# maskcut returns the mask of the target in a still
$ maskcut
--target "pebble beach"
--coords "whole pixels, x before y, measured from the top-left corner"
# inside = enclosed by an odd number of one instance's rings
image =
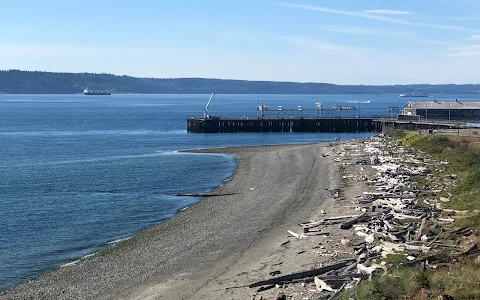
[[[251,291],[228,287],[245,285],[268,274],[269,269],[274,269],[281,257],[282,272],[295,271],[312,264],[313,256],[309,254],[298,257],[300,244],[287,248],[278,246],[284,241],[287,230],[331,207],[331,190],[337,188],[340,176],[337,165],[328,157],[328,148],[323,144],[306,145],[289,145],[227,148],[207,150],[201,152],[232,154],[237,158],[238,166],[233,178],[212,193],[233,195],[206,198],[171,219],[143,231],[113,248],[98,253],[73,265],[61,268],[0,293],[0,299],[215,299],[223,297],[230,299],[244,299]],[[292,259],[283,259],[290,253],[296,254]]]

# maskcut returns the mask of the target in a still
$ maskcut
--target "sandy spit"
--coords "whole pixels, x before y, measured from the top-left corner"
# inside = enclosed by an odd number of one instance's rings
[[[315,218],[321,210],[331,208],[330,190],[336,188],[340,176],[337,165],[329,158],[322,155],[329,151],[324,144],[306,145],[259,146],[204,150],[200,152],[234,154],[239,164],[234,177],[214,192],[221,193],[240,193],[230,196],[210,197],[185,210],[173,218],[143,231],[113,248],[84,260],[75,265],[58,269],[39,278],[19,285],[0,293],[0,299],[242,299],[251,298],[253,292],[246,287],[230,289],[226,287],[240,286],[269,277],[269,272],[279,269],[285,273],[311,268],[315,257],[310,252],[300,255],[302,244],[285,247],[279,246],[288,239],[286,229],[298,228],[297,224]]]

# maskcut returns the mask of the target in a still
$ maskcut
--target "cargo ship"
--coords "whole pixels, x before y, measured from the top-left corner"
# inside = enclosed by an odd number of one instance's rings
[[[400,94],[399,97],[427,97],[429,96],[425,93],[402,93],[404,94]]]
[[[87,87],[88,88],[84,89],[83,94],[86,95],[111,95],[111,93],[106,91],[95,90],[91,90]]]

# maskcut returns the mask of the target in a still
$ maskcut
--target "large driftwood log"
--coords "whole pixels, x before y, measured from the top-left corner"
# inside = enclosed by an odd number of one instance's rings
[[[354,278],[362,278],[367,277],[362,274],[361,274],[354,272],[349,272],[351,271],[337,275],[318,275],[319,278],[326,282],[334,287],[339,285],[335,284],[343,280],[344,281],[351,281],[353,277]],[[285,281],[279,282],[279,284],[283,284],[289,283],[287,284],[299,283],[303,282],[304,283],[309,283],[314,282],[314,278],[315,276],[311,277],[305,277],[297,279],[293,279]],[[323,274],[326,274],[330,272],[327,272]]]
[[[340,229],[349,229],[355,224],[361,221],[365,218],[366,218],[367,214],[368,213],[361,213],[363,214],[359,215],[358,216],[351,219],[340,224]]]
[[[255,282],[249,285],[250,288],[266,285],[276,284],[279,283],[302,278],[312,277],[323,274],[329,271],[334,270],[340,269],[356,261],[355,259],[348,259],[332,264],[319,268],[301,272],[289,274],[269,279]]]

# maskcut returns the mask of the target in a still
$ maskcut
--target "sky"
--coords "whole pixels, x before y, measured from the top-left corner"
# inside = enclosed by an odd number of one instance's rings
[[[365,84],[372,85],[428,83],[433,84],[480,83],[480,0],[306,0],[302,1],[240,0],[37,0],[0,0],[0,69],[12,69],[66,72],[89,72],[161,78],[194,77],[233,79],[309,82],[325,82],[339,84]]]

